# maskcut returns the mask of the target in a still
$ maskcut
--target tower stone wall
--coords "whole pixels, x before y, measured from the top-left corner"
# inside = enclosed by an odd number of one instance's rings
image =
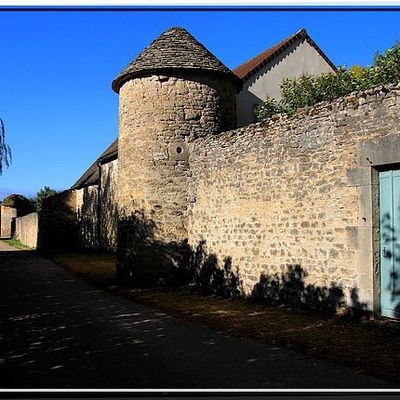
[[[191,178],[189,163],[189,154],[190,144],[195,138],[213,135],[236,127],[235,101],[236,89],[234,81],[227,77],[205,71],[168,71],[163,74],[151,74],[127,81],[120,89],[119,134],[118,204],[119,220],[118,255],[118,270],[120,275],[146,281],[165,279],[184,262],[182,252],[187,241],[188,201],[188,190]]]
[[[159,227],[158,233],[171,240],[180,240],[186,237],[186,219],[187,189],[190,176],[188,163],[189,143],[196,137],[219,133],[224,130],[234,127],[234,87],[228,80],[218,83],[218,78],[204,77],[202,83],[200,75],[193,79],[186,77],[152,75],[127,82],[120,90],[119,173],[119,194],[118,199],[121,212],[127,216],[136,211],[141,210],[149,217],[153,218]]]

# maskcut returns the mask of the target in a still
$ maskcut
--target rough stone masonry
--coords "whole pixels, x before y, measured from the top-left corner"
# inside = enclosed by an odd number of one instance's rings
[[[157,39],[129,66],[114,80],[113,87],[120,95],[118,153],[118,205],[119,213],[118,260],[118,272],[125,278],[142,279],[165,279],[171,268],[178,268],[182,262],[180,248],[187,237],[188,227],[187,200],[191,175],[188,159],[189,143],[202,136],[213,135],[236,126],[235,111],[235,92],[239,79],[183,29],[175,28],[167,31]]]
[[[334,283],[342,285],[347,294],[356,287],[358,292],[358,301],[372,307],[374,296],[374,264],[376,260],[374,241],[377,236],[376,212],[374,201],[375,171],[379,166],[400,162],[400,85],[354,94],[331,103],[321,103],[292,117],[278,116],[269,121],[197,140],[190,148],[190,163],[192,175],[191,196],[197,200],[189,205],[188,235],[191,245],[205,239],[209,251],[215,253],[220,260],[230,256],[243,281],[245,292],[250,293],[262,274],[282,273],[290,265],[300,265],[307,275],[305,281],[314,285],[328,286]]]
[[[218,271],[225,268],[243,293],[250,294],[265,277],[280,276],[295,266],[300,272],[303,286],[319,288],[339,287],[344,292],[347,304],[379,310],[379,207],[377,200],[377,172],[386,166],[400,163],[400,86],[381,87],[302,110],[292,117],[277,116],[268,121],[236,129],[235,94],[241,83],[228,69],[186,31],[180,28],[172,28],[155,40],[113,81],[113,88],[120,96],[118,164],[115,187],[118,209],[117,270],[120,277],[134,282],[141,279],[157,281],[165,280],[178,269],[190,269],[194,261],[218,276]]]

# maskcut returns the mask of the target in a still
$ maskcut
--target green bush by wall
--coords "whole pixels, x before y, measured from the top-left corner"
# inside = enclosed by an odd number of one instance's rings
[[[257,111],[257,119],[261,121],[269,118],[273,115],[280,113],[293,114],[297,109],[313,105],[322,101],[331,101],[335,99],[349,94],[355,91],[363,91],[375,87],[387,84],[396,84],[400,82],[400,44],[398,41],[393,47],[388,49],[382,54],[377,54],[374,58],[373,66],[363,67],[356,65],[348,69],[345,67],[339,67],[336,73],[325,73],[318,77],[312,76],[303,76],[297,79],[291,78],[284,79],[281,84],[281,90],[282,100],[279,102],[272,98],[267,98]]]

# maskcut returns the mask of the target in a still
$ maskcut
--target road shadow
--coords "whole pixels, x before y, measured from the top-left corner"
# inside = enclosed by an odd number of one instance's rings
[[[142,306],[90,286],[41,256],[17,263],[11,258],[0,267],[0,290],[3,300],[0,305],[1,329],[0,386],[4,388],[131,388],[268,387],[272,388],[327,387],[332,381],[339,387],[365,387],[388,386],[387,382],[376,381],[372,378],[361,376],[341,367],[320,361],[314,361],[277,347],[272,347],[212,330],[201,325],[178,320],[162,312]]]

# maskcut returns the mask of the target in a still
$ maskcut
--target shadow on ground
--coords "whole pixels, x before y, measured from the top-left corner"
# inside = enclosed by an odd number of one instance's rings
[[[31,252],[10,252],[0,257],[1,328],[0,343],[0,386],[4,388],[227,388],[264,388],[332,387],[334,381],[335,387],[385,387],[391,384],[357,374],[347,368],[312,359],[277,347],[273,347],[214,331],[198,324],[177,320],[163,313],[134,303],[90,286],[48,260],[42,258]]]

